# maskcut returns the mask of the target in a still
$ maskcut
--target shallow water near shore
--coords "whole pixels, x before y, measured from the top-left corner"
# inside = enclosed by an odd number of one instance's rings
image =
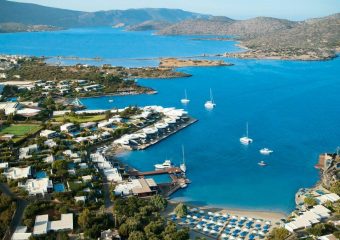
[[[193,204],[222,207],[290,212],[295,207],[294,196],[298,188],[312,186],[318,181],[318,172],[314,167],[319,154],[326,151],[333,151],[340,143],[340,78],[340,58],[331,61],[315,62],[225,59],[236,64],[231,67],[203,67],[181,68],[180,70],[193,75],[189,78],[167,79],[140,79],[137,83],[155,89],[159,94],[112,97],[114,102],[109,102],[110,97],[85,98],[81,101],[90,109],[107,109],[132,105],[159,105],[186,109],[198,122],[145,150],[125,153],[119,156],[121,160],[141,170],[152,170],[154,164],[163,162],[167,157],[178,165],[182,160],[181,145],[185,146],[188,177],[192,182],[186,189],[180,190],[171,197],[175,200],[185,200]],[[150,64],[144,61],[131,61],[131,59],[167,56],[188,56],[237,50],[233,42],[203,41],[190,41],[191,37],[173,37],[153,36],[148,32],[131,33],[105,28],[97,29],[78,29],[49,33],[21,33],[0,35],[0,53],[57,56],[102,57],[115,65],[136,66]],[[246,122],[249,122],[249,133],[254,142],[247,147],[240,144],[239,140],[245,133]],[[216,108],[208,112],[203,105],[209,97],[209,87],[213,90]],[[269,156],[260,155],[259,150],[264,147],[272,148],[275,152]],[[186,107],[179,102],[184,95],[185,88],[191,101]],[[268,166],[261,168],[257,163],[262,160],[266,161]]]

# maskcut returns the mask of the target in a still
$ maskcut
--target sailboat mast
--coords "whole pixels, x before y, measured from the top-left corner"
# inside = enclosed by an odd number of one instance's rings
[[[212,89],[210,87],[210,97],[212,103],[213,101]]]
[[[183,157],[182,155],[183,160],[183,164],[185,164],[185,157],[184,150],[184,146],[182,144],[182,153]]]
[[[185,88],[185,99],[189,99],[187,97],[187,92]]]
[[[248,121],[246,124],[246,135],[248,139],[248,134],[249,136],[248,131]]]

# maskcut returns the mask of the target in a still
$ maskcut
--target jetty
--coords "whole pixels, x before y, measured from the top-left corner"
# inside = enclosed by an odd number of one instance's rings
[[[181,174],[182,172],[180,168],[176,167],[173,167],[169,168],[158,170],[142,172],[135,170],[130,171],[129,174],[129,175],[139,177],[150,176],[155,175],[170,174],[168,175],[175,174]]]

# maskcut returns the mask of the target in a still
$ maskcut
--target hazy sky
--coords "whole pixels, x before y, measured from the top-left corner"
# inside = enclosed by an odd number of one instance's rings
[[[117,9],[140,8],[150,7],[157,8],[161,7],[166,8],[178,8],[191,11],[216,15],[221,15],[240,19],[258,16],[268,16],[294,19],[298,20],[313,17],[318,17],[340,12],[340,0],[93,0],[16,0],[19,2],[26,2],[35,3],[43,5],[70,9],[88,11],[108,10]]]

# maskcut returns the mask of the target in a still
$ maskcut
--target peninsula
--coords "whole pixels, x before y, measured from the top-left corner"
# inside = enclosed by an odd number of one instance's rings
[[[213,60],[195,59],[187,59],[169,58],[162,58],[160,61],[159,66],[162,67],[167,67],[171,68],[176,67],[174,68],[181,67],[187,67],[206,66],[231,66],[234,64],[224,62],[224,61]]]

